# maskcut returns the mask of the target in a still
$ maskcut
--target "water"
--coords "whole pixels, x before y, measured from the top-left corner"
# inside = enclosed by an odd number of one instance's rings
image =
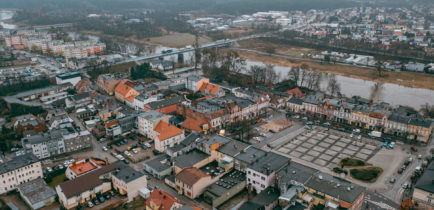
[[[8,24],[2,21],[6,20],[11,19],[13,18],[11,17],[13,17],[15,13],[14,11],[6,10],[0,10],[0,25],[5,29],[16,29],[17,27],[17,26],[12,24]]]
[[[432,90],[417,88],[413,88],[390,83],[378,84],[374,82],[366,80],[346,77],[344,76],[336,75],[336,79],[340,85],[341,93],[347,97],[360,96],[368,99],[373,98],[375,102],[386,102],[392,105],[402,105],[411,107],[419,110],[421,106],[427,103],[433,106],[434,102],[434,91]],[[275,72],[281,75],[280,81],[286,79],[288,73],[292,69],[289,67],[280,66],[274,65]],[[320,86],[320,90],[325,92],[327,91],[328,79],[330,74],[323,74]],[[247,69],[253,65],[264,66],[262,62],[247,60]],[[374,89],[377,89],[373,95]]]

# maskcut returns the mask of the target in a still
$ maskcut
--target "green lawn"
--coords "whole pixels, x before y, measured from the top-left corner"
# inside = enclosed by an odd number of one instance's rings
[[[364,161],[358,159],[352,158],[345,158],[344,160],[343,158],[339,165],[346,167],[353,167],[360,166],[364,166],[366,165]]]
[[[376,167],[366,167],[368,168],[356,169],[352,169],[351,168],[350,173],[352,177],[361,181],[370,182],[375,182],[378,177],[380,176],[383,171],[382,168]]]
[[[65,178],[66,178],[65,173],[61,173],[61,174],[57,176],[52,178],[51,180],[52,181],[47,184],[53,188],[55,188],[55,186],[63,182],[64,182]]]

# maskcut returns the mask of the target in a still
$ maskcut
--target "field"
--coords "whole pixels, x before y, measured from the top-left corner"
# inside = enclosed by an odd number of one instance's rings
[[[260,126],[260,127],[266,131],[273,130],[277,132],[278,132],[284,129],[293,125],[294,124],[290,121],[286,119],[278,119],[273,121],[272,121]]]
[[[371,69],[353,66],[328,64],[309,61],[302,61],[271,56],[266,55],[253,52],[239,51],[242,58],[254,61],[259,61],[268,64],[272,64],[290,67],[298,66],[302,64],[307,64],[313,72],[314,71],[328,73],[354,78],[373,81],[380,83],[391,83],[416,88],[421,88],[434,90],[434,75],[408,72],[384,72],[384,76],[379,77],[376,71]],[[258,40],[246,42],[239,44],[249,49],[259,50],[261,51],[268,48],[266,46],[275,46],[275,53],[290,56],[301,57],[301,53],[313,52],[313,49],[302,48],[285,45],[278,45]]]
[[[195,41],[195,37],[193,34],[185,33],[173,33],[173,34],[161,36],[159,37],[151,37],[149,43],[151,44],[162,45],[170,47],[181,48],[186,46],[187,45],[192,45]],[[202,35],[199,39],[199,44],[201,45],[209,43],[213,42],[212,41],[209,37],[203,36]]]

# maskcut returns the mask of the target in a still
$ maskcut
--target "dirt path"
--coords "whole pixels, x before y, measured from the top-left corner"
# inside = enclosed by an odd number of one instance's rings
[[[384,77],[378,77],[377,72],[370,69],[352,66],[337,65],[331,64],[323,64],[315,62],[307,61],[300,61],[270,56],[252,52],[239,51],[240,56],[245,59],[248,59],[254,61],[259,61],[268,64],[273,64],[283,66],[291,67],[298,66],[302,64],[307,64],[310,68],[310,70],[319,72],[330,73],[343,76],[360,79],[373,81],[380,83],[391,83],[409,87],[427,89],[434,90],[434,76],[432,75],[418,73],[404,72],[384,72]]]

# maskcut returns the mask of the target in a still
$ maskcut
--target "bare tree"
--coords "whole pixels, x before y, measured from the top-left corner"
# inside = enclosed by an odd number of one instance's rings
[[[268,83],[272,83],[276,82],[277,78],[277,75],[274,69],[274,65],[268,64],[266,64],[265,66],[266,72],[265,70],[266,76],[265,74],[266,78],[266,82]]]
[[[250,66],[250,68],[247,74],[251,76],[255,86],[256,84],[256,83],[264,80],[265,72],[265,67],[256,65],[252,65],[254,66]]]
[[[291,69],[288,73],[289,80],[296,86],[297,86],[300,79],[300,68],[301,67],[297,66],[292,68]]]
[[[432,107],[430,104],[426,103],[427,104],[422,105],[421,112],[427,117],[433,118],[434,116],[434,104]]]
[[[383,76],[384,68],[384,60],[380,57],[376,57],[376,70],[378,74],[379,77],[382,77]]]
[[[337,95],[336,96],[340,94],[340,84],[337,82],[336,77],[335,75],[332,75],[329,79],[327,90],[329,91],[332,96],[333,96]]]

